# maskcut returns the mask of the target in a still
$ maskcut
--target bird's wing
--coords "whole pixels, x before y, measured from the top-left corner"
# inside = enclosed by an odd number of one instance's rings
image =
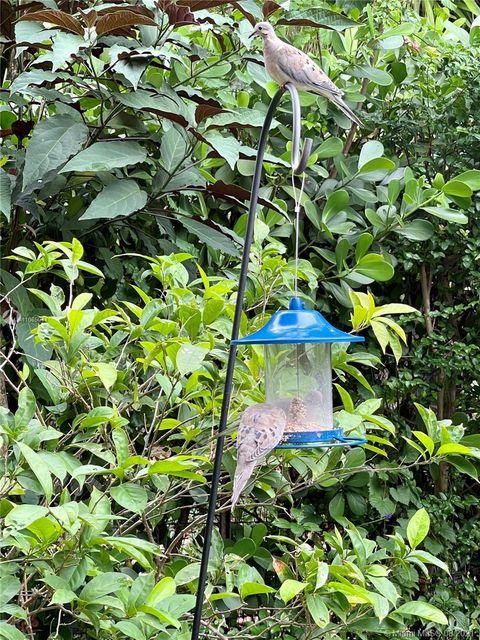
[[[277,64],[281,71],[292,80],[292,82],[298,84],[315,88],[319,91],[326,92],[332,95],[340,97],[343,96],[343,92],[328,77],[325,73],[308,55],[289,44],[285,44],[278,52]]]
[[[265,403],[249,407],[243,412],[239,427],[237,440],[238,456],[242,458],[246,461],[254,461],[261,457],[270,451],[279,443],[286,425],[286,414],[282,409],[271,404]]]

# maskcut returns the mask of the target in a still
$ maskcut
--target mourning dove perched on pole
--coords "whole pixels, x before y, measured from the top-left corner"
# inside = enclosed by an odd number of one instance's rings
[[[271,24],[264,22],[260,22],[255,27],[253,35],[260,35],[263,39],[263,45],[265,66],[270,76],[281,86],[290,83],[298,89],[317,93],[325,97],[339,108],[350,120],[358,125],[363,126],[361,121],[343,100],[344,93],[332,82],[321,68],[305,53],[278,38]]]
[[[237,439],[237,464],[234,478],[231,510],[233,510],[258,461],[276,447],[282,438],[286,423],[286,414],[283,409],[271,403],[263,403],[249,407],[243,412],[240,422]]]

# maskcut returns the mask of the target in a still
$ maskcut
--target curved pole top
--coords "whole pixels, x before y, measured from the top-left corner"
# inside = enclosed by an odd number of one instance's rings
[[[301,110],[298,92],[295,86],[290,83],[287,83],[279,89],[283,93],[287,88],[290,94],[292,105],[292,123],[293,127],[292,140],[291,163],[294,175],[299,175],[303,173],[307,165],[312,150],[313,140],[309,138],[305,139],[302,152],[300,154],[301,122]]]

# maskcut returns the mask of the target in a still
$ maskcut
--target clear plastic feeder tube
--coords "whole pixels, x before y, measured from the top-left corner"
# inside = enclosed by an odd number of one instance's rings
[[[265,344],[265,378],[266,400],[283,408],[287,416],[287,425],[285,433],[315,432],[333,430],[333,410],[331,360],[331,345],[327,343],[291,343],[287,344]]]

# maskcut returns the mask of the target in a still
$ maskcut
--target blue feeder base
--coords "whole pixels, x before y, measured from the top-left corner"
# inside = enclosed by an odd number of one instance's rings
[[[292,432],[285,434],[281,442],[276,448],[283,449],[316,448],[343,447],[356,446],[364,444],[368,441],[361,437],[351,437],[345,436],[342,429],[333,429],[314,432]]]

